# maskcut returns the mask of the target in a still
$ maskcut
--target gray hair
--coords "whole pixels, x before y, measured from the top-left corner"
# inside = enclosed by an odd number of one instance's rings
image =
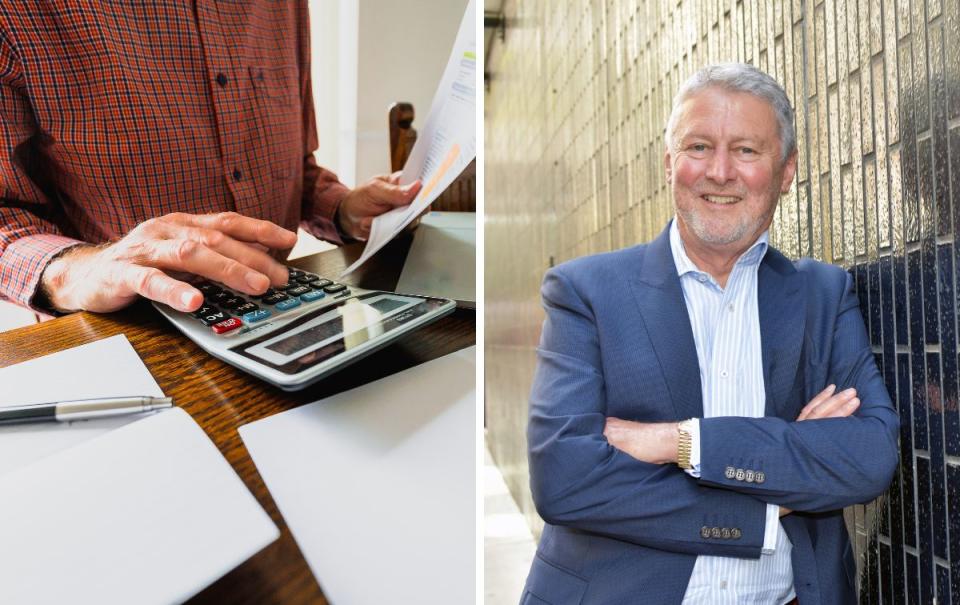
[[[751,94],[768,102],[776,115],[781,145],[781,160],[785,161],[796,150],[796,136],[794,124],[794,112],[785,91],[775,79],[752,65],[741,63],[727,63],[708,66],[700,70],[682,84],[675,97],[666,129],[666,140],[672,151],[675,146],[674,136],[680,107],[685,100],[706,88],[715,87],[729,91]]]

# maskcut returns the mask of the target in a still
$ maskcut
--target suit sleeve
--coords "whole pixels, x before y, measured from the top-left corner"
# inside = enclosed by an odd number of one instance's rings
[[[29,176],[25,166],[31,161],[31,146],[37,130],[19,63],[15,53],[0,28],[0,300],[5,299],[30,308],[38,286],[42,272],[50,260],[66,248],[83,243],[64,234],[52,217],[57,215],[57,209],[48,197]],[[50,310],[33,308],[46,313]]]
[[[528,439],[532,494],[539,513],[549,524],[567,526],[667,551],[699,555],[759,557],[764,536],[766,504],[748,495],[703,485],[674,465],[645,464],[610,446],[603,435],[606,415],[605,391],[598,334],[590,306],[558,269],[548,271],[542,290],[546,314],[531,397]],[[734,530],[728,537],[703,536],[714,528]]]
[[[829,373],[839,390],[851,386],[856,387],[861,404],[854,415],[848,417],[790,422],[774,417],[756,418],[722,417],[701,420],[701,482],[753,495],[765,501],[800,511],[818,512],[837,509],[874,499],[887,489],[898,461],[898,436],[899,421],[875,362],[850,276],[846,273],[846,281],[834,324]],[[763,471],[764,481],[748,483],[729,472],[727,468]]]

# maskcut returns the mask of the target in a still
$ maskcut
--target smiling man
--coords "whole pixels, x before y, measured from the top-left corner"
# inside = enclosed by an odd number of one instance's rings
[[[522,604],[730,603],[854,603],[855,566],[841,508],[877,497],[887,488],[897,462],[898,420],[876,366],[849,275],[841,269],[806,258],[793,263],[768,244],[768,231],[780,195],[789,190],[797,164],[792,108],[784,91],[771,77],[747,64],[726,64],[704,68],[684,84],[676,96],[666,131],[665,173],[673,194],[676,217],[653,243],[564,263],[548,272],[541,288],[546,312],[531,403],[528,437],[532,492],[539,512],[547,523],[524,592]]]

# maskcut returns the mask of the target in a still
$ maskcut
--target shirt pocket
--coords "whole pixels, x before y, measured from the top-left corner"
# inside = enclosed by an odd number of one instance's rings
[[[259,163],[267,167],[274,179],[288,179],[293,175],[298,165],[302,162],[304,145],[303,138],[303,117],[300,109],[299,72],[295,66],[249,66],[249,75],[254,93],[257,118],[254,149]]]

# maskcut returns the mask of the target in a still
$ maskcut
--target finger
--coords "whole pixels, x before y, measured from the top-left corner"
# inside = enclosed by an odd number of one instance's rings
[[[199,308],[204,300],[201,293],[190,285],[172,278],[157,268],[131,265],[125,270],[126,285],[133,291],[145,298],[163,303],[183,312],[192,312]]]
[[[842,417],[849,415],[849,412],[843,413],[844,406],[856,397],[856,390],[852,388],[844,391],[833,396],[818,406],[808,415],[808,419]]]
[[[270,282],[263,287],[264,291],[269,284],[280,285],[287,283],[289,274],[287,268],[279,262],[259,244],[250,244],[238,241],[220,231],[193,227],[178,227],[178,237],[197,241],[224,256],[235,260],[245,266],[266,276]]]
[[[374,203],[387,208],[398,207],[407,205],[415,198],[421,187],[420,181],[416,181],[405,186],[396,185],[385,182],[376,182],[370,188],[370,194]]]
[[[171,222],[205,228],[223,232],[240,241],[251,243],[258,243],[270,248],[282,249],[291,248],[295,245],[297,237],[296,233],[265,220],[256,219],[233,212],[202,215],[180,214],[166,215]]]
[[[802,409],[800,414],[797,419],[799,421],[806,419],[810,412],[828,398],[835,392],[836,386],[837,385],[831,384],[819,393]]]
[[[155,252],[151,265],[161,269],[184,271],[221,283],[232,289],[249,294],[262,293],[271,284],[271,278],[246,266],[234,259],[224,256],[201,243],[190,239],[166,240],[153,244]],[[281,283],[285,283],[287,279],[283,279]]]

